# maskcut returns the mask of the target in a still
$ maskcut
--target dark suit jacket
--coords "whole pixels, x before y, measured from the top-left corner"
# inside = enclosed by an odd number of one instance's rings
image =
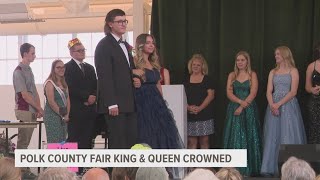
[[[97,83],[96,74],[93,66],[87,63],[84,64],[85,77],[83,74],[81,70],[75,61],[71,59],[68,63],[65,64],[66,69],[65,74],[66,81],[69,89],[69,92],[71,104],[71,114],[72,116],[72,112],[77,113],[81,111],[80,109],[85,106],[84,103],[87,102],[89,95],[95,95],[96,97],[96,93]],[[96,105],[92,105],[90,106],[94,106]]]
[[[133,59],[131,53],[128,52],[130,63],[130,67],[122,49],[119,44],[114,37],[110,34],[109,34],[101,40],[98,44],[95,51],[95,64],[97,72],[98,80],[98,113],[107,113],[108,107],[112,105],[118,105],[119,111],[121,113],[127,113],[135,111],[134,98],[134,90],[132,76],[132,71],[131,71],[134,67]],[[126,43],[127,51],[129,46],[127,43]]]
[[[88,106],[84,104],[88,99],[89,95],[96,95],[97,82],[96,75],[94,68],[92,65],[85,63],[84,68],[85,75],[84,76],[80,68],[74,60],[70,60],[69,62],[65,64],[66,69],[65,74],[66,81],[68,85],[71,105],[70,112],[70,121],[68,124],[68,142],[78,142],[78,149],[90,149],[94,132],[94,124],[97,116],[96,111],[96,104]]]

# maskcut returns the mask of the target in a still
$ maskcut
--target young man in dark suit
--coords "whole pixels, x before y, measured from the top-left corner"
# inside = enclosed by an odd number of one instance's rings
[[[84,63],[85,55],[85,49],[83,45],[78,38],[74,38],[76,39],[70,40],[68,45],[72,59],[67,63],[65,65],[65,77],[69,90],[71,108],[70,111],[70,120],[68,124],[68,142],[78,142],[78,149],[92,149],[92,141],[94,133],[94,126],[97,115],[96,110],[96,93],[97,83],[96,74],[93,66],[87,63]]]
[[[133,78],[132,71],[135,68],[132,55],[129,51],[130,45],[122,40],[122,36],[126,31],[128,21],[126,19],[125,12],[119,9],[113,9],[106,15],[105,22],[105,32],[106,36],[98,43],[95,53],[95,62],[98,78],[98,112],[106,114],[107,123],[109,132],[108,137],[108,148],[115,149],[128,149],[136,143],[137,139],[137,123],[134,100],[134,87],[140,87],[141,83],[138,78]]]

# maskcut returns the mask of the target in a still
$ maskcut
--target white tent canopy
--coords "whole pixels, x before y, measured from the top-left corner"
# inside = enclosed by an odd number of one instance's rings
[[[0,35],[13,35],[36,34],[66,33],[79,32],[103,32],[104,20],[106,13],[112,9],[116,8],[123,9],[126,13],[128,21],[129,19],[128,30],[133,31],[133,0],[0,0]],[[144,0],[143,12],[146,17],[150,17],[152,0]],[[147,27],[150,23],[146,22]],[[150,22],[150,18],[148,18]]]

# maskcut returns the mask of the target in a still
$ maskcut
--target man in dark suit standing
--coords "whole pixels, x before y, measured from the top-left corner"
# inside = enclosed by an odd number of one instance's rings
[[[119,9],[113,9],[106,15],[105,22],[105,32],[106,36],[98,43],[95,53],[95,62],[98,78],[98,112],[106,114],[107,124],[109,133],[108,136],[108,148],[115,149],[125,149],[129,148],[135,144],[137,140],[137,123],[134,100],[134,87],[140,87],[141,83],[139,79],[133,78],[132,71],[135,67],[131,53],[129,51],[130,45],[126,42],[122,41],[122,36],[126,31],[128,21],[126,19],[125,12]]]
[[[68,47],[72,58],[69,62],[65,64],[65,75],[66,81],[68,85],[69,91],[71,108],[70,111],[70,120],[68,124],[68,142],[77,142],[79,149],[92,149],[92,140],[94,133],[94,126],[97,114],[96,111],[96,96],[97,80],[95,71],[93,66],[87,63],[84,63],[85,55],[86,50],[83,45],[78,38],[69,41]]]

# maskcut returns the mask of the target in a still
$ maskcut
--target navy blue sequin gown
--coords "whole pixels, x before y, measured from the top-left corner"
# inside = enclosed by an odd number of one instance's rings
[[[165,101],[162,96],[157,87],[157,84],[160,79],[160,72],[156,69],[151,70],[146,68],[145,71],[145,82],[142,83],[141,87],[136,89],[135,93],[137,113],[138,119],[138,143],[146,143],[154,149],[178,149],[183,148],[183,144],[174,120],[172,112],[168,108]]]

